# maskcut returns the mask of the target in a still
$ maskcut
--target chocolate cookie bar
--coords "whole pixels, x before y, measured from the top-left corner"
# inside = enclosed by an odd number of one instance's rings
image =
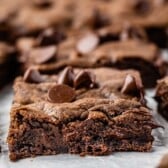
[[[44,34],[43,34],[37,38],[22,38],[18,39],[17,43],[17,47],[20,52],[20,61],[23,66],[22,67],[23,71],[29,67],[33,66],[41,72],[44,73],[52,73],[68,65],[73,66],[86,68],[91,67],[99,67],[103,66],[114,67],[120,69],[128,69],[130,68],[138,70],[141,74],[145,87],[150,87],[155,85],[157,79],[161,78],[165,74],[166,70],[166,65],[160,56],[160,52],[158,48],[153,44],[146,41],[145,34],[142,29],[134,28],[129,27],[127,30],[123,29],[117,26],[112,29],[103,29],[95,32],[91,31],[86,31],[67,36],[59,33],[55,34],[50,32],[52,30],[46,30]]]
[[[0,85],[0,89],[3,86],[13,78],[17,71],[16,67],[17,67],[16,61],[15,52],[14,48],[6,43],[2,42],[0,42],[0,79],[1,77]]]
[[[107,155],[117,151],[136,151],[143,152],[150,151],[152,147],[152,143],[154,139],[151,133],[152,129],[159,127],[154,121],[149,109],[145,106],[145,102],[143,98],[143,88],[139,73],[133,70],[120,71],[109,68],[84,69],[75,69],[68,67],[57,75],[41,75],[36,69],[28,69],[23,77],[17,78],[14,85],[14,103],[11,110],[10,116],[11,118],[9,132],[7,141],[9,146],[10,158],[13,161],[23,158],[41,155],[52,155],[62,153],[68,153],[84,155]]]
[[[168,121],[168,77],[166,77],[158,81],[156,91],[156,99],[158,102],[158,110]]]

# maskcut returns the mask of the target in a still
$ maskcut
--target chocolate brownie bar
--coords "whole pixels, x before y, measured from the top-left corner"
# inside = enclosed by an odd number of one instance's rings
[[[6,43],[2,42],[0,42],[0,79],[1,77],[0,85],[0,89],[3,86],[13,78],[16,73],[17,70],[15,66],[17,65],[16,63],[15,50],[14,48]]]
[[[168,77],[166,77],[162,79],[157,82],[156,95],[156,99],[158,102],[158,110],[168,121]]]
[[[130,23],[131,24],[136,25],[142,27],[146,31],[148,38],[149,39],[153,42],[157,44],[161,47],[167,48],[168,46],[168,35],[167,31],[168,25],[168,17],[167,19],[168,13],[168,5],[167,0],[130,0],[123,2],[122,0],[117,2],[120,3],[113,8],[119,8],[113,17],[116,20],[112,23],[116,25],[115,21],[118,22],[122,23],[126,21]],[[124,5],[118,5],[122,3]]]
[[[95,32],[93,31],[84,31],[80,33],[64,35],[57,32],[56,34],[50,30],[46,30],[45,33],[37,38],[22,38],[18,39],[17,43],[17,47],[20,52],[20,61],[24,70],[34,65],[40,72],[45,73],[52,73],[68,65],[72,66],[89,68],[87,67],[96,67],[105,66],[114,67],[120,69],[127,69],[132,68],[140,71],[145,87],[150,87],[155,85],[157,79],[161,78],[165,74],[166,70],[166,64],[162,60],[159,49],[153,44],[147,42],[145,34],[142,29],[137,28],[128,26],[127,29],[123,29],[122,27],[116,26],[114,28],[106,29],[102,29]]]
[[[123,0],[103,1],[94,0],[92,1],[88,0],[82,1],[84,0],[64,0],[60,1],[48,0],[30,0],[32,1],[16,0],[14,3],[9,0],[1,0],[0,5],[1,16],[0,17],[0,26],[3,31],[10,32],[11,36],[30,35],[37,35],[40,31],[45,29],[49,27],[54,27],[58,29],[74,30],[88,29],[86,28],[96,29],[107,26],[113,26],[117,24],[122,24],[126,22],[144,28],[148,35],[148,37],[151,41],[155,42],[162,47],[167,47],[167,36],[168,18],[167,20],[168,12],[168,4],[166,0],[125,0],[123,3]],[[80,12],[85,11],[87,12]]]
[[[27,70],[24,76],[16,79],[14,87],[14,103],[12,107],[10,116],[11,118],[10,127],[7,141],[10,153],[10,159],[14,161],[22,158],[40,155],[52,155],[62,153],[68,153],[84,155],[106,155],[116,151],[137,151],[141,152],[150,151],[152,147],[152,143],[154,139],[151,133],[152,129],[159,127],[154,121],[149,109],[144,104],[142,84],[139,73],[133,70],[120,71],[109,68],[85,69],[75,69],[68,67],[57,75],[42,75],[36,70],[31,68]]]

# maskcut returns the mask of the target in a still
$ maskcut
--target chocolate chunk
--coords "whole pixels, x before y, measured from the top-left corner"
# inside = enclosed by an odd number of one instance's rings
[[[124,41],[124,40],[133,39],[146,40],[146,36],[145,32],[141,29],[133,27],[129,25],[126,25],[122,32],[121,31],[120,39]]]
[[[40,73],[38,73],[40,72],[34,69],[30,68],[25,72],[25,73],[23,78],[25,82],[32,83],[40,83],[44,81],[44,80]]]
[[[75,93],[74,89],[68,86],[69,85],[60,84],[58,85],[56,85],[49,90],[48,95],[48,100],[53,103],[61,103],[70,102],[74,100],[75,98]]]
[[[95,76],[89,72],[85,71],[82,71],[78,73],[75,77],[74,82],[74,86],[76,89],[82,87],[92,88],[95,87]]]
[[[164,155],[164,156],[161,160],[159,166],[156,168],[168,168],[168,154]]]
[[[65,34],[64,33],[60,31],[56,31],[50,28],[41,33],[38,39],[38,41],[39,45],[44,46],[51,45],[55,44],[54,45],[58,44],[66,38]]]
[[[142,15],[147,14],[150,10],[150,5],[148,1],[146,0],[136,0],[136,2],[134,8],[134,9],[136,12],[137,13]]]
[[[73,82],[74,76],[73,68],[72,67],[68,67],[64,69],[64,70],[59,77],[58,82],[60,84],[67,84],[65,85],[73,86]]]
[[[78,52],[80,52],[82,54],[86,54],[94,50],[99,43],[99,37],[95,34],[91,34],[91,33],[87,35],[80,40],[79,41],[77,44],[77,48]]]
[[[36,48],[30,52],[30,56],[32,59],[34,63],[39,64],[47,63],[49,61],[55,58],[56,57],[56,53],[57,49],[56,46],[47,46],[49,47],[37,48]]]

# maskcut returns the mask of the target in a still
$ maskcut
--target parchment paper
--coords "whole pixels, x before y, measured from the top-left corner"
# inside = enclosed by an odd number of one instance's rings
[[[8,157],[8,153],[7,144],[5,143],[8,129],[9,125],[9,114],[13,96],[11,86],[8,86],[1,91],[0,92],[0,136],[1,140],[2,152],[0,155],[0,168],[65,168],[105,168],[155,168],[158,164],[162,156],[166,153],[168,153],[168,122],[161,117],[156,111],[156,107],[157,105],[153,98],[154,94],[154,90],[146,90],[146,99],[148,100],[148,104],[153,110],[153,114],[157,122],[162,125],[165,129],[160,128],[152,132],[155,138],[155,140],[151,152],[144,153],[134,152],[116,152],[109,156],[97,157],[85,156],[87,157],[81,157],[76,155],[64,154],[52,156],[42,156],[34,158],[23,159],[19,161],[15,162],[11,162]]]

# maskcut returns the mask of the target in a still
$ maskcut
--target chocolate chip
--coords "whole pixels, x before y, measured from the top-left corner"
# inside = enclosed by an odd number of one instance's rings
[[[37,64],[41,64],[46,63],[51,60],[55,58],[56,57],[56,53],[57,49],[56,46],[50,46],[41,48],[36,48],[32,50],[31,50],[30,54],[30,58],[32,58],[33,62]]]
[[[59,84],[65,84],[71,86],[73,86],[73,82],[74,76],[73,68],[72,67],[68,67],[66,68],[65,68],[63,72],[60,74],[58,81]]]
[[[143,15],[148,13],[150,10],[150,5],[149,1],[145,0],[136,0],[135,6],[134,7],[134,11],[135,9],[136,13]]]
[[[144,97],[144,93],[143,88],[140,83],[139,85],[136,81],[135,77],[134,77],[131,75],[127,75],[124,82],[123,86],[121,90],[121,93],[126,94],[128,94],[139,97],[140,99],[141,104],[145,106],[146,106],[146,101]]]
[[[96,83],[95,85],[95,76],[89,72],[86,71],[82,71],[78,73],[75,77],[74,82],[74,86],[76,89],[82,87],[92,88],[95,87]]]
[[[63,84],[58,84],[60,85],[56,85],[49,90],[48,95],[48,100],[53,103],[61,103],[70,102],[74,100],[75,98],[75,93],[74,89],[68,86]]]
[[[146,40],[146,36],[145,32],[141,29],[135,27],[129,26],[131,25],[126,25],[122,32],[121,33],[120,38],[122,41],[130,39],[133,39]]]
[[[96,29],[104,27],[110,24],[111,23],[110,20],[112,19],[108,19],[110,18],[106,16],[105,13],[100,12],[100,10],[96,9],[92,12],[94,12],[93,15],[93,21],[92,25],[93,23],[93,28]]]
[[[131,75],[127,75],[125,79],[124,84],[121,90],[121,93],[127,94],[131,93],[135,91],[137,91],[137,86],[136,82],[135,77],[134,77]]]
[[[40,83],[44,81],[44,80],[40,73],[38,73],[40,72],[34,69],[30,68],[25,72],[25,73],[23,78],[25,82],[32,83]]]
[[[59,31],[56,31],[50,28],[46,30],[39,35],[38,40],[39,45],[44,46],[51,45],[55,44],[53,45],[57,45],[58,44],[66,38],[66,36],[63,32]]]
[[[91,33],[87,35],[78,41],[77,45],[77,49],[79,53],[84,54],[86,54],[92,51],[96,48],[99,43],[99,37],[95,34],[93,33],[92,35]]]
[[[47,8],[52,6],[52,1],[50,0],[33,0],[33,4],[37,7],[43,8]]]

